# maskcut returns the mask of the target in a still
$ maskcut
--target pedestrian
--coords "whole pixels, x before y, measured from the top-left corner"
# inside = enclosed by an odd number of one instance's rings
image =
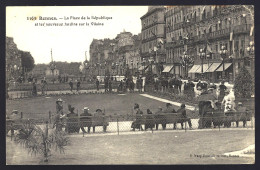
[[[172,108],[172,104],[168,103],[166,103],[166,110],[165,108],[164,113],[168,113],[166,114],[171,113],[177,113],[173,107]],[[173,125],[173,129],[176,129],[176,121]],[[165,124],[165,126],[166,126],[166,125]]]
[[[145,130],[149,129],[150,128],[153,132],[153,129],[155,125],[155,121],[151,111],[149,110],[151,109],[147,109],[147,114],[145,122]]]
[[[54,126],[56,126],[56,130],[58,131],[62,131],[63,123],[62,125],[62,120],[65,116],[63,115],[65,115],[63,111],[63,101],[60,97],[56,102],[56,110],[55,121],[53,125]]]
[[[243,121],[243,127],[247,126],[246,125],[247,120],[250,119],[249,116],[248,112],[249,110],[245,107],[243,106],[242,102],[238,102],[238,105],[236,109],[238,117]],[[239,122],[237,119],[236,124],[237,128],[239,126]]]
[[[191,128],[192,130],[192,126],[190,118],[188,118],[186,114],[186,110],[185,107],[186,107],[184,103],[182,104],[181,105],[180,109],[177,110],[177,113],[181,113],[182,115],[182,119],[183,119],[181,123],[182,130],[183,128],[184,130],[183,126],[183,122],[189,121],[188,122],[190,130]]]
[[[37,96],[37,87],[35,82],[33,82],[32,86],[33,84],[33,88],[32,92],[33,96]]]
[[[73,85],[72,78],[69,83],[71,93],[73,90]]]
[[[155,120],[156,130],[158,130],[159,124],[161,124],[164,131],[166,128],[166,119],[165,115],[161,114],[163,113],[163,111],[162,107],[159,106],[157,112],[155,112]]]
[[[226,92],[227,88],[224,84],[225,83],[223,80],[219,86],[219,93],[218,100],[221,102],[223,99],[225,95],[225,90]]]
[[[96,79],[96,88],[98,92],[99,90],[99,81],[100,80]]]
[[[108,81],[108,86],[110,94],[112,91],[112,82],[110,78]]]
[[[80,129],[84,132],[82,133],[87,133],[84,128],[85,127],[89,128],[88,129],[88,133],[90,133],[90,129],[92,125],[91,118],[92,114],[89,113],[89,109],[88,107],[84,107],[83,112],[80,116]]]
[[[77,85],[76,83],[77,91],[78,92],[79,92],[81,83],[78,79],[77,81]]]
[[[45,79],[45,76],[43,80],[41,80],[41,87],[42,95],[45,95],[46,88],[47,82]]]
[[[108,81],[107,77],[105,77],[104,82],[105,93],[106,92],[108,92]]]
[[[74,113],[74,109],[76,108],[72,107],[70,106],[72,105],[68,105],[69,114],[68,112],[67,116],[67,120],[66,124],[67,130],[68,133],[72,133],[76,132],[79,133],[79,129],[78,118],[78,114]]]
[[[180,95],[182,91],[181,90],[182,82],[180,77],[177,82],[179,91],[179,93]]]
[[[139,104],[135,103],[134,108],[134,109],[136,112],[136,120],[132,123],[131,127],[131,129],[132,127],[134,132],[136,128],[143,131],[142,124],[141,126],[142,121],[141,123],[143,114],[144,113],[140,110],[139,105]]]

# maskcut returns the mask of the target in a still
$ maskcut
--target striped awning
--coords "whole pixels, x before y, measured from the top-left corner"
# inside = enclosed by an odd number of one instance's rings
[[[172,70],[173,66],[174,65],[169,65],[167,66],[166,66],[162,72],[170,72]]]
[[[212,65],[204,72],[213,72],[219,67],[221,63],[212,63]]]
[[[203,72],[204,74],[206,70],[210,67],[212,63],[208,64],[203,64]],[[200,67],[194,72],[197,73],[201,73],[201,64]]]
[[[233,63],[224,63],[224,68],[225,70],[229,68],[232,64]],[[221,66],[215,71],[219,72],[223,71],[223,64],[219,65]]]
[[[188,73],[195,73],[195,71],[201,66],[199,65],[193,65],[193,66],[189,71]]]
[[[138,69],[138,71],[140,71],[144,70],[149,66],[140,66]]]

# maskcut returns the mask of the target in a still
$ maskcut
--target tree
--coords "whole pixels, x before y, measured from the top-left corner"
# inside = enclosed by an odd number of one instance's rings
[[[245,67],[242,67],[239,73],[235,79],[234,84],[234,86],[235,96],[239,98],[250,98],[252,93],[253,85],[253,81],[252,77],[248,71]]]
[[[19,144],[20,144],[27,149],[28,149],[28,153],[34,154],[34,155],[38,154],[42,154],[44,158],[44,162],[48,162],[48,157],[50,156],[51,148],[55,148],[55,150],[59,150],[59,151],[64,153],[64,146],[68,145],[69,142],[68,137],[65,136],[65,132],[54,130],[50,135],[48,132],[48,125],[46,121],[46,128],[42,129],[33,122],[29,120],[24,123],[18,133],[15,137],[15,141]]]
[[[34,63],[35,63],[34,59],[30,53],[31,52],[20,51],[21,57],[21,63],[23,68],[27,70],[27,72],[31,71],[34,67]]]

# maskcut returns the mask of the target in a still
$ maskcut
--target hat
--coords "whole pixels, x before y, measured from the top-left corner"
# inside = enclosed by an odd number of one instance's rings
[[[89,110],[89,108],[87,107],[85,107],[81,110]]]
[[[185,108],[186,107],[184,103],[182,105],[181,103],[181,108]]]
[[[139,108],[139,104],[135,103],[134,108],[135,109]]]
[[[60,98],[55,102],[62,102],[64,101]]]
[[[18,110],[13,110],[12,113],[18,114]]]
[[[238,102],[238,105],[242,105],[242,102]]]
[[[103,111],[100,109],[96,109],[96,112],[100,111],[101,112]]]

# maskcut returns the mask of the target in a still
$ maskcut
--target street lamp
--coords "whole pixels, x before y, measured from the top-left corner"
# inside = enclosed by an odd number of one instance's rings
[[[144,66],[142,71],[144,76],[145,66],[145,58],[143,58],[142,63],[143,67]]]
[[[116,62],[117,74],[118,76],[118,66],[119,66],[118,62]]]
[[[203,78],[203,60],[205,59],[206,55],[205,49],[200,48],[202,49],[199,50],[199,54],[201,61],[201,78]]]
[[[131,60],[132,72],[132,77],[133,75],[134,70],[133,67],[133,60]]]
[[[184,70],[185,74],[184,72],[184,77],[188,77],[188,71],[187,66],[191,64],[192,64],[193,60],[187,53],[186,51],[182,54],[184,55],[180,57],[183,62],[184,67],[185,71]]]
[[[225,70],[224,63],[225,65],[225,60],[227,53],[226,46],[223,45],[220,50],[219,52],[221,56],[222,60],[223,68],[222,79],[226,78],[225,77]]]

